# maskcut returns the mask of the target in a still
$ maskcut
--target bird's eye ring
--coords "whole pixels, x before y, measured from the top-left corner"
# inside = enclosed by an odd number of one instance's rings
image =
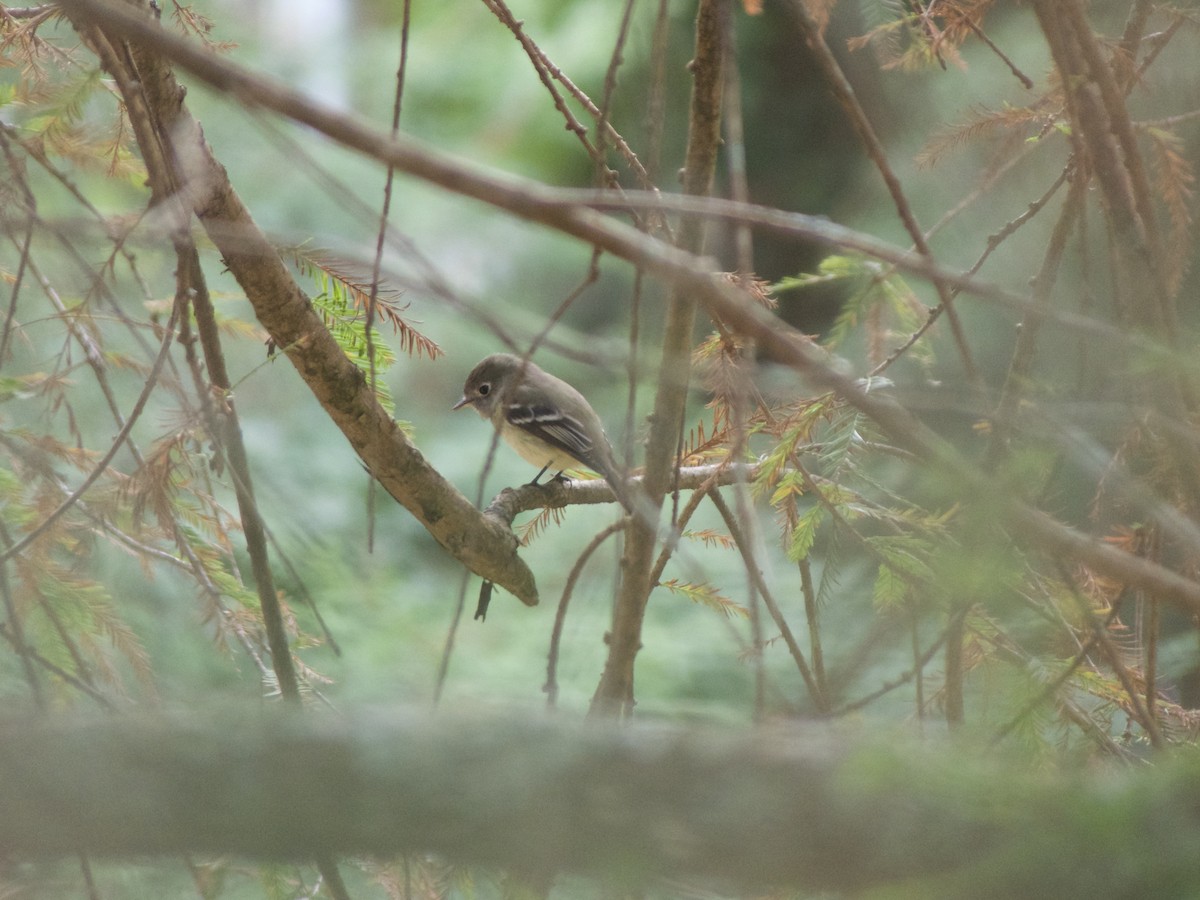
[[[478,393],[482,396],[486,396],[490,393],[491,389],[491,385],[488,383],[482,383],[478,389]]]

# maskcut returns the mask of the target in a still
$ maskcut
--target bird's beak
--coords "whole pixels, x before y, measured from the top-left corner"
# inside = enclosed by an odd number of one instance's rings
[[[456,411],[466,405],[470,402],[467,396],[464,395],[459,401],[454,404],[451,408],[452,411]]]

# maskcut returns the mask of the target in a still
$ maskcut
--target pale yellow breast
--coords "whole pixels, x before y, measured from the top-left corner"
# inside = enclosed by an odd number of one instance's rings
[[[506,424],[501,430],[501,437],[525,460],[538,468],[547,467],[553,472],[568,469],[586,468],[583,464],[567,453],[542,441],[523,429]]]

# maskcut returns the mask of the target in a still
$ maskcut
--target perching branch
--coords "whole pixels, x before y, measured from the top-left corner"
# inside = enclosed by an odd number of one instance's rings
[[[491,500],[483,513],[509,526],[519,513],[536,509],[558,509],[570,506],[619,502],[608,483],[600,479],[585,480],[553,480],[535,485],[527,484],[514,488],[505,488]],[[677,488],[683,492],[706,487],[732,484],[739,481],[752,481],[757,477],[758,465],[737,466],[720,463],[708,465],[683,467],[678,470]],[[631,487],[640,487],[643,483],[642,475],[627,479]]]

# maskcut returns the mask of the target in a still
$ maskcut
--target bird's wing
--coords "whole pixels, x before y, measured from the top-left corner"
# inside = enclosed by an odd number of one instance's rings
[[[507,407],[506,417],[509,424],[525,429],[551,445],[561,450],[591,469],[605,476],[610,475],[610,467],[597,451],[594,443],[578,420],[550,406],[515,403]]]
[[[612,488],[618,500],[626,510],[632,512],[633,508],[628,492],[611,457],[606,438],[603,447],[597,447],[581,422],[555,408],[546,405],[517,403],[508,405],[506,412],[507,421],[512,425],[531,433],[604,477]]]

